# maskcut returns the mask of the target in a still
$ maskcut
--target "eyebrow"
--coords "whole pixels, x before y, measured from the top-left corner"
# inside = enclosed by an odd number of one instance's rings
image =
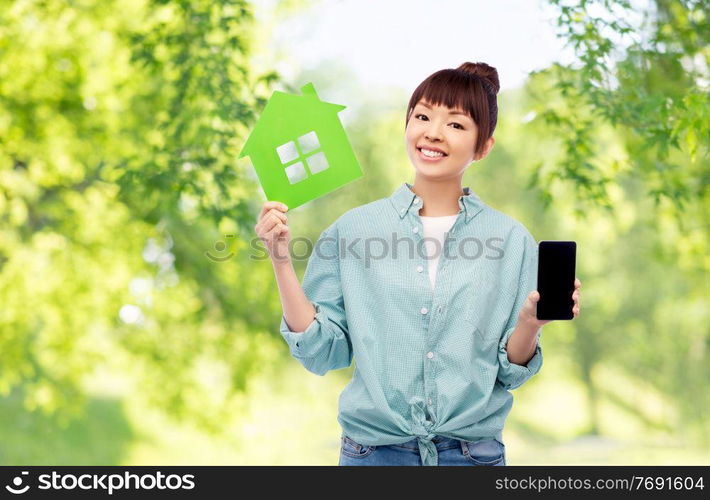
[[[462,111],[458,110],[455,110],[448,113],[451,115],[461,115],[465,117],[470,118],[468,114]],[[429,109],[432,109],[432,107],[424,102],[421,102],[417,105],[421,105]]]

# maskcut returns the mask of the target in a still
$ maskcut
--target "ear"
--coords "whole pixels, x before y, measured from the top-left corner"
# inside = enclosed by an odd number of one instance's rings
[[[477,161],[482,159],[486,157],[492,149],[495,142],[495,138],[492,136],[487,140],[482,153],[479,155],[475,155],[474,153],[474,161]]]
[[[487,156],[493,147],[495,142],[495,138],[493,137],[494,136],[490,137],[486,144],[485,155]]]

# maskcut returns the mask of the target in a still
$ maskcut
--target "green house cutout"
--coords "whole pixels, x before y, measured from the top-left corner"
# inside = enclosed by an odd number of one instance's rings
[[[273,93],[238,157],[249,156],[268,200],[283,202],[291,209],[324,195],[362,176],[362,171],[337,114],[346,107],[320,100],[311,82],[301,87],[302,95],[295,95],[277,91]]]

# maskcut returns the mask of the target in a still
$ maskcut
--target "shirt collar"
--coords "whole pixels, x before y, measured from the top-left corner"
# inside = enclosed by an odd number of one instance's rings
[[[401,219],[409,212],[412,207],[415,207],[417,215],[419,209],[424,206],[424,201],[411,190],[413,186],[406,182],[404,182],[396,189],[390,197],[390,201]],[[462,188],[464,194],[458,198],[458,202],[461,209],[465,214],[465,222],[467,222],[482,210],[485,205],[476,193],[467,186]]]

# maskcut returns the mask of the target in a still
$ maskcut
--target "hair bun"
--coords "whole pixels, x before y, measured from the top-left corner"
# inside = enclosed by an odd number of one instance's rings
[[[465,62],[458,67],[457,70],[465,71],[465,72],[479,76],[490,84],[495,94],[499,92],[500,87],[497,69],[485,63],[481,62],[471,63],[473,62]]]

